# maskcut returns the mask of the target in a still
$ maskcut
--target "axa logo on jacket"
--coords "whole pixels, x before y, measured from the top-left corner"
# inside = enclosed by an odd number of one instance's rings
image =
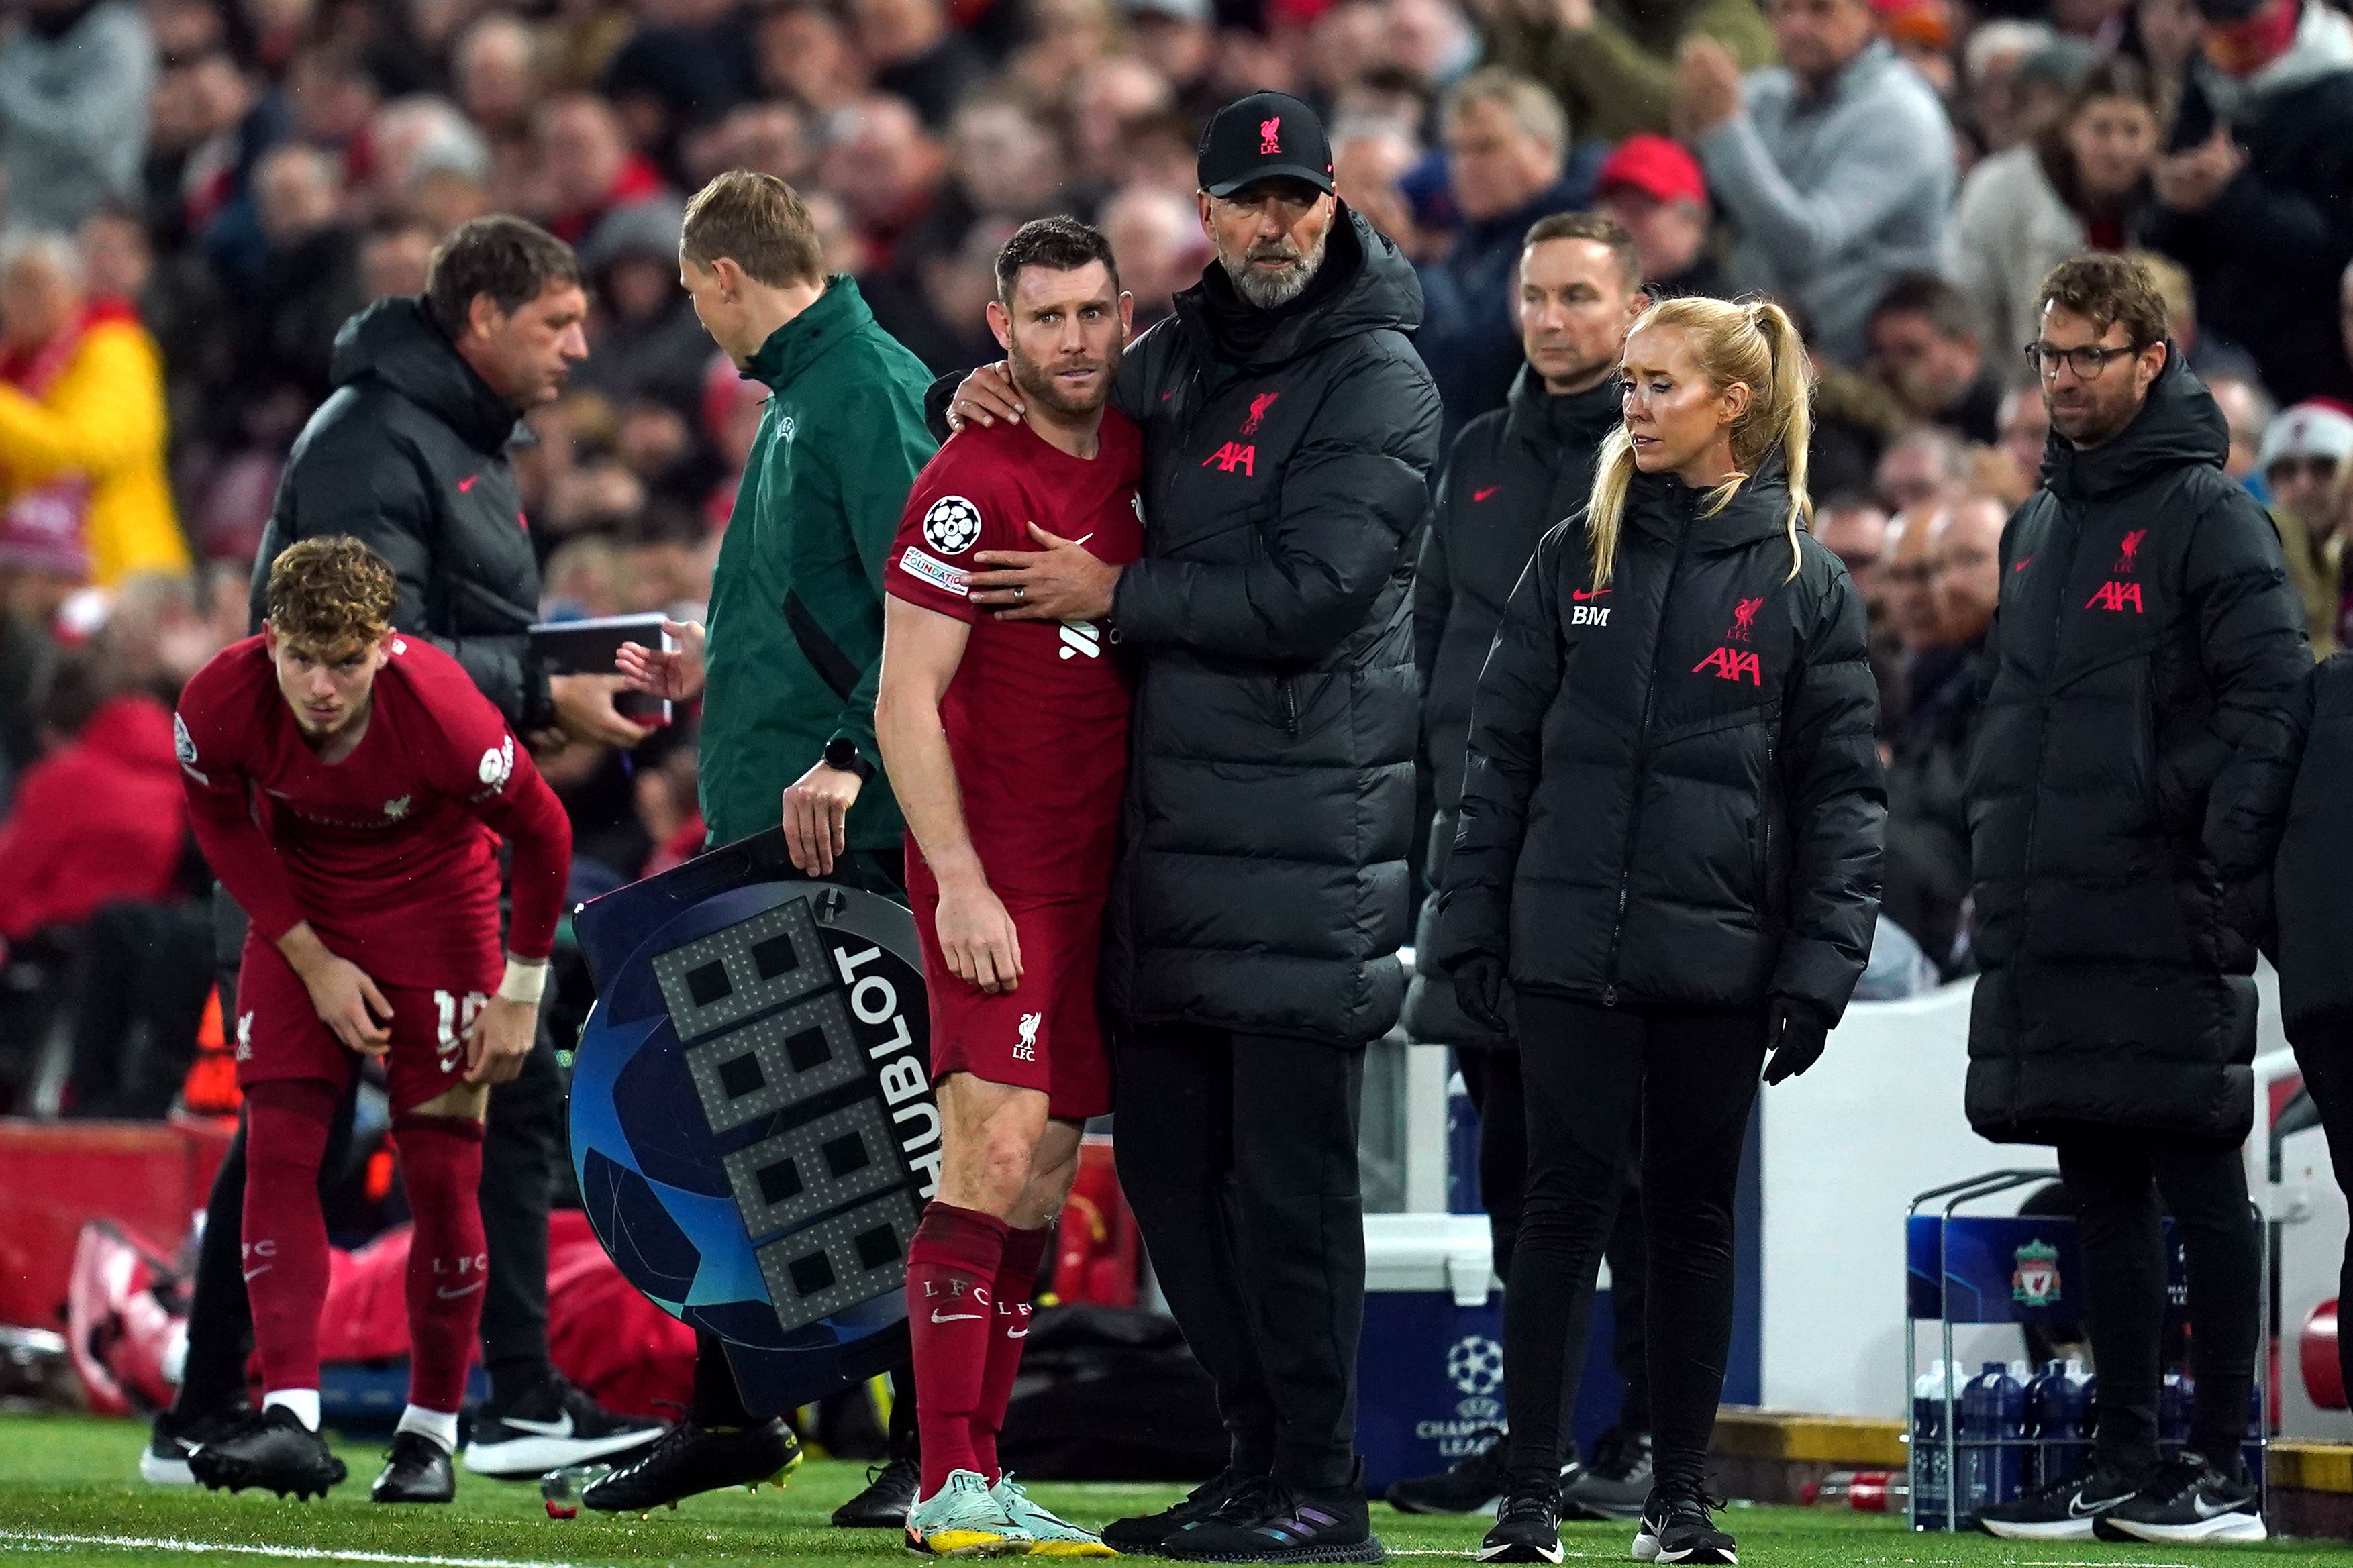
[[[1712,669],[1717,679],[1733,681],[1746,680],[1761,689],[1761,662],[1757,653],[1719,647],[1694,667],[1693,673]]]
[[[1232,473],[1239,468],[1246,477],[1254,477],[1255,446],[1227,441],[1203,459],[1199,466],[1205,468],[1215,466],[1222,472]]]
[[[2144,613],[2140,584],[2111,580],[2103,584],[2086,602],[2084,608],[2123,613],[2127,608],[2136,615]]]

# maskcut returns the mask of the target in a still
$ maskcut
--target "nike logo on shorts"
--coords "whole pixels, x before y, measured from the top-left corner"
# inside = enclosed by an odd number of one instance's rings
[[[482,1289],[486,1281],[479,1279],[474,1283],[453,1289],[446,1287],[437,1289],[437,1297],[443,1300],[455,1300]]]
[[[268,1272],[275,1265],[269,1264],[265,1264],[258,1268],[243,1272],[243,1279],[248,1283],[263,1273]]]

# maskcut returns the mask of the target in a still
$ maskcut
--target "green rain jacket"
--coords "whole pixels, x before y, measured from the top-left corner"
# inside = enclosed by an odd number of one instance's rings
[[[772,388],[716,563],[708,630],[707,680],[700,751],[700,797],[712,844],[726,843],[779,824],[782,792],[818,762],[832,738],[846,735],[880,769],[873,723],[882,634],[882,574],[913,479],[935,449],[921,407],[931,374],[914,355],[880,328],[849,277],[835,276],[819,300],[772,335],[751,362],[748,374]],[[904,826],[886,780],[878,771],[847,816],[849,848],[886,852],[899,847]]]

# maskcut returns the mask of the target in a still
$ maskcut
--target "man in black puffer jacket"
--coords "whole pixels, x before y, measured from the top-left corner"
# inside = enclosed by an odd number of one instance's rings
[[[1530,226],[1512,275],[1518,279],[1517,323],[1525,357],[1505,405],[1467,423],[1451,449],[1415,580],[1415,657],[1423,681],[1422,748],[1436,797],[1425,862],[1431,885],[1439,883],[1454,837],[1474,690],[1510,595],[1546,531],[1585,509],[1601,441],[1621,420],[1617,369],[1629,326],[1647,302],[1632,238],[1615,221],[1598,214],[1555,214]],[[1451,1045],[1479,1116],[1478,1172],[1498,1276],[1508,1280],[1525,1177],[1525,1116],[1516,1042],[1465,1016],[1446,976],[1421,957],[1408,990],[1403,1023],[1414,1041]],[[1635,1185],[1630,1178],[1607,1253],[1613,1282],[1614,1357],[1627,1389],[1614,1431],[1597,1447],[1596,1464],[1568,1472],[1567,1510],[1607,1504],[1639,1510],[1649,1486],[1647,1367],[1641,1331],[1642,1247]],[[1388,1501],[1405,1511],[1468,1511],[1490,1506],[1503,1491],[1507,1445],[1497,1441],[1438,1475],[1402,1480],[1389,1488]],[[1433,953],[1435,898],[1425,900],[1416,936],[1417,955]],[[1582,1364],[1584,1325],[1571,1325],[1568,1360]]]
[[[2089,1334],[2101,1369],[2097,1436],[2090,1469],[1981,1516],[1989,1531],[2042,1539],[2057,1527],[2160,1540],[2184,1524],[2253,1540],[2263,1521],[2239,1459],[2257,1330],[2258,1244],[2239,1152],[2253,1118],[2254,907],[2295,693],[2310,668],[2301,607],[2266,514],[2221,472],[2229,444],[2223,416],[2165,340],[2164,302],[2139,265],[2105,254],[2065,262],[2043,284],[2037,345],[2052,428],[2042,484],[2005,531],[2000,604],[1988,646],[1991,679],[1968,783],[1980,976],[1974,994],[1966,1108],[1974,1128],[1994,1141],[2052,1143],[2081,1215]],[[2165,1281],[2159,1191],[2187,1247],[2197,1394],[2189,1461],[2158,1467],[2156,1424]]]
[[[1215,1380],[1232,1441],[1232,1467],[1176,1510],[1106,1529],[1114,1547],[1250,1562],[1271,1554],[1377,1552],[1354,1458],[1355,1371],[1365,1268],[1356,1143],[1363,1047],[1396,1024],[1404,994],[1415,734],[1410,580],[1438,447],[1439,401],[1409,338],[1421,316],[1419,282],[1396,247],[1331,195],[1330,153],[1315,114],[1296,99],[1261,92],[1221,109],[1201,141],[1199,208],[1219,254],[1166,320],[1128,348],[1115,401],[1145,428],[1145,558],[1119,570],[1071,545],[978,557],[974,602],[1018,618],[1112,619],[1113,640],[1140,654],[1122,857],[1112,893],[1101,975],[1116,1024],[1120,1171],[1179,1326]],[[1004,410],[981,372],[955,395],[955,418]]]

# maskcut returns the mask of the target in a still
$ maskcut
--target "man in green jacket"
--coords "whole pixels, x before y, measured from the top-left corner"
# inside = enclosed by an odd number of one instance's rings
[[[846,874],[903,897],[903,821],[878,767],[873,720],[882,636],[882,574],[913,479],[935,450],[922,414],[929,371],[877,324],[849,277],[826,277],[810,215],[790,185],[770,175],[736,171],[715,178],[687,205],[681,244],[681,277],[708,332],[745,374],[772,388],[715,567],[709,628],[670,622],[676,652],[625,648],[621,666],[638,689],[678,700],[704,697],[699,750],[702,807],[713,846],[764,831],[781,817],[793,865],[808,875]],[[653,1450],[583,1491],[583,1503],[610,1511],[640,1511],[688,1494],[781,1476],[799,1457],[782,1420],[758,1422],[745,1411],[715,1338],[699,1335],[693,1409]],[[834,1516],[836,1524],[898,1527],[914,1496],[911,1379],[901,1378],[891,1466]]]

